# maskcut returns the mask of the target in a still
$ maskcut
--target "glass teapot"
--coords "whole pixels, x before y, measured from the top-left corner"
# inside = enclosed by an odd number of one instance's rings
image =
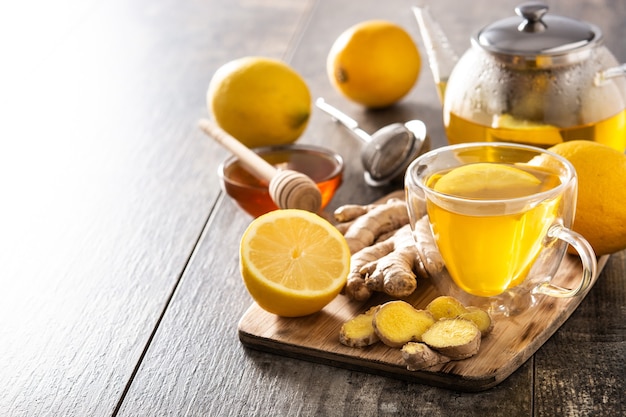
[[[541,3],[523,3],[515,9],[517,15],[497,21],[488,25],[471,38],[471,48],[457,59],[441,29],[423,6],[413,8],[427,52],[430,66],[443,104],[443,119],[449,143],[484,141],[506,141],[548,147],[564,141],[579,139],[598,141],[624,152],[626,147],[626,64],[620,65],[603,43],[602,31],[594,25],[574,19],[548,14],[548,6]]]

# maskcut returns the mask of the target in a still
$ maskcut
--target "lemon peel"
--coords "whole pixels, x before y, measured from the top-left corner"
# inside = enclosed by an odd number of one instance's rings
[[[577,172],[578,180],[578,195],[573,229],[587,239],[598,256],[617,252],[626,248],[626,155],[606,145],[595,142],[582,140],[576,140],[553,146],[549,150],[564,157],[571,162]]]
[[[389,106],[397,102],[407,94],[417,82],[421,66],[421,57],[415,43],[407,32],[397,24],[383,20],[368,20],[350,27],[341,34],[332,45],[327,58],[327,74],[332,85],[348,99],[370,108],[381,108]]]
[[[231,61],[221,66],[212,76],[207,92],[207,107],[219,126],[249,148],[293,143],[302,135],[308,124],[311,112],[311,98],[310,91],[305,81],[293,68],[281,61],[264,57],[248,56]]]

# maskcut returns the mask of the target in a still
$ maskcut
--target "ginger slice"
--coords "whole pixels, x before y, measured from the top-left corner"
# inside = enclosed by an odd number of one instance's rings
[[[411,341],[421,341],[423,333],[436,322],[430,313],[424,310],[417,310],[410,304],[404,301],[398,300],[394,300],[381,305],[374,314],[372,323],[376,333],[382,342],[387,346],[398,348]]]
[[[418,342],[409,342],[403,346],[401,350],[402,356],[407,366],[407,369],[411,371],[416,371],[440,364],[449,362],[451,359],[435,351],[424,343]]]
[[[364,313],[358,315],[343,324],[341,327],[339,335],[340,342],[346,346],[358,348],[366,347],[376,343],[380,340],[373,326],[373,316],[379,306],[374,306]]]
[[[494,324],[492,319],[488,312],[477,307],[473,306],[468,306],[465,313],[460,314],[458,317],[464,319],[470,320],[477,326],[481,333],[482,337],[483,337],[489,334],[493,328]]]
[[[430,312],[436,320],[443,318],[455,318],[467,312],[466,307],[457,299],[451,296],[439,296],[431,301],[426,307],[426,310]]]
[[[402,348],[401,353],[408,370],[415,371],[456,360],[466,359],[478,353],[483,337],[491,331],[494,325],[492,318],[486,311],[474,306],[465,306],[456,298],[449,296],[440,296],[430,302],[424,310],[417,309],[407,301],[395,300],[371,308],[343,325],[340,331],[340,342],[348,346],[363,347],[381,341],[386,345],[393,348]]]
[[[474,355],[479,351],[481,340],[481,332],[473,322],[469,320],[458,318],[446,319],[445,318],[437,321],[422,334],[422,341],[435,350],[453,360],[465,359]]]
[[[473,306],[465,306],[457,299],[451,296],[439,296],[431,301],[426,307],[426,310],[430,312],[436,320],[444,318],[463,318],[474,322],[481,332],[483,337],[490,333],[493,327],[493,322],[491,317],[488,312],[477,307]]]

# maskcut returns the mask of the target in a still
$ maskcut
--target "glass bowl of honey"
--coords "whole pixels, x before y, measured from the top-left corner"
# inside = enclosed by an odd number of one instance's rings
[[[278,169],[288,169],[303,173],[311,178],[317,184],[322,196],[321,210],[329,203],[342,182],[344,166],[343,158],[338,154],[330,150],[318,146],[299,144],[286,145],[256,148],[252,150]],[[218,170],[222,188],[243,210],[253,217],[257,217],[270,211],[278,209],[269,193],[268,182],[256,177],[245,169],[236,156],[231,156],[221,163]]]

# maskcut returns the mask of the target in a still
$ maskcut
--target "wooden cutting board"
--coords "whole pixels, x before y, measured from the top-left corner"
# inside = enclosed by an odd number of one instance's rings
[[[399,349],[390,348],[381,343],[362,349],[345,347],[339,341],[338,337],[341,324],[372,306],[390,300],[379,293],[366,302],[354,302],[341,294],[320,312],[310,316],[299,318],[284,318],[268,313],[254,303],[239,321],[238,332],[241,343],[251,348],[295,358],[457,390],[472,392],[486,390],[500,383],[516,370],[546,342],[567,319],[587,295],[588,290],[583,295],[570,299],[560,299],[542,296],[532,308],[512,317],[496,316],[493,332],[483,339],[479,353],[471,358],[460,361],[454,361],[419,371],[407,371]],[[572,285],[580,279],[581,267],[578,258],[567,255],[562,263],[556,278],[559,283]],[[406,300],[418,308],[424,308],[431,300],[440,295],[429,280],[420,280],[416,291]],[[599,259],[599,272],[605,266],[608,256]]]

